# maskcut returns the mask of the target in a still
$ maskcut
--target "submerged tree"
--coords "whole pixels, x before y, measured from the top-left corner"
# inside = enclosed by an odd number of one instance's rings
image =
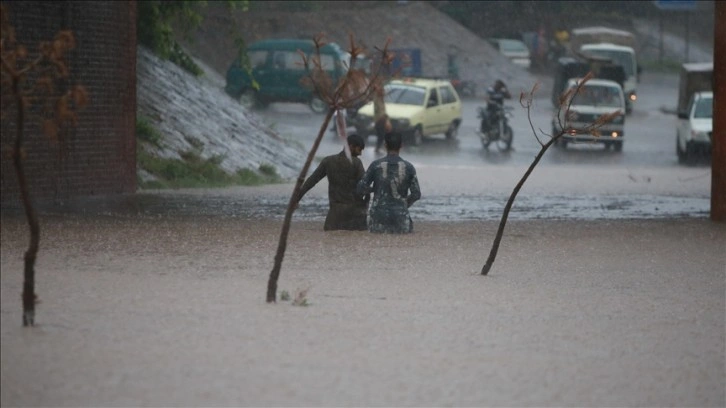
[[[82,86],[64,86],[64,92],[58,89],[59,82],[64,82],[70,74],[65,58],[66,54],[75,47],[75,38],[70,31],[59,31],[52,41],[41,42],[34,56],[22,45],[17,43],[14,30],[9,21],[8,8],[4,5],[0,8],[1,30],[0,44],[3,129],[6,122],[15,127],[15,139],[10,151],[18,181],[18,188],[30,231],[30,244],[24,256],[24,279],[22,295],[23,313],[23,326],[34,326],[35,306],[38,300],[35,290],[35,263],[39,249],[40,233],[38,218],[31,199],[23,164],[27,152],[24,147],[26,123],[37,121],[44,132],[53,142],[58,142],[60,137],[59,131],[64,124],[76,125],[77,121],[76,111],[87,103],[87,93]]]
[[[600,136],[599,128],[622,114],[619,110],[601,116],[594,122],[583,128],[575,128],[571,126],[571,118],[570,109],[574,95],[581,93],[586,82],[592,78],[594,74],[590,73],[578,82],[576,86],[564,92],[560,97],[557,118],[560,131],[549,135],[539,129],[539,134],[550,138],[545,143],[538,135],[531,120],[531,110],[534,95],[539,87],[537,83],[528,94],[521,92],[520,97],[520,105],[527,110],[528,121],[534,136],[542,147],[531,164],[513,190],[505,206],[493,244],[486,262],[481,271],[481,275],[487,275],[490,271],[496,257],[509,213],[516,197],[525,182],[547,150],[561,139],[564,135],[572,132],[581,133],[589,133],[596,137]]]
[[[363,68],[357,68],[355,63],[358,57],[364,53],[363,48],[357,45],[352,35],[350,37],[350,47],[348,51],[351,56],[351,61],[345,76],[341,77],[336,84],[321,65],[320,50],[325,44],[323,36],[319,35],[314,40],[316,52],[308,58],[304,53],[300,53],[306,71],[310,73],[306,79],[307,83],[320,98],[327,104],[329,108],[316,138],[298,177],[289,200],[283,223],[273,267],[269,277],[266,298],[267,303],[276,303],[277,284],[286,248],[289,231],[297,197],[326,130],[334,113],[370,101],[376,92],[382,92],[386,76],[383,68],[390,65],[392,54],[388,51],[389,39],[383,48],[375,48],[381,56],[369,74]],[[336,117],[339,134],[344,140],[345,125],[344,114],[337,114]]]

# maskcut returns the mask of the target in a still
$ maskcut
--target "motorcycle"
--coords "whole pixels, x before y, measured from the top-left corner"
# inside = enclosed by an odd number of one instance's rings
[[[478,108],[478,117],[480,120],[480,126],[479,135],[484,149],[488,150],[490,143],[494,143],[501,152],[510,150],[513,139],[513,131],[508,122],[508,118],[513,117],[511,112],[514,108],[510,106],[505,106],[503,103],[491,102],[487,108],[481,107]]]

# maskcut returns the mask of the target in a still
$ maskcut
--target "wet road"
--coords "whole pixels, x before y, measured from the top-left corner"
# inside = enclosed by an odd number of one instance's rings
[[[675,153],[675,116],[663,112],[674,107],[677,99],[677,75],[644,74],[639,85],[639,98],[632,114],[626,118],[626,137],[622,153],[607,150],[601,145],[585,144],[569,145],[567,149],[549,149],[519,195],[511,216],[515,218],[578,218],[585,219],[699,217],[707,217],[710,207],[710,165],[705,162],[690,167],[679,165]],[[500,152],[493,146],[484,150],[476,133],[478,122],[476,115],[477,107],[484,104],[483,100],[465,100],[462,124],[456,142],[445,141],[442,134],[427,140],[419,147],[405,146],[402,155],[416,166],[425,198],[416,204],[420,218],[457,220],[498,218],[509,194],[539,151],[540,145],[533,135],[526,113],[516,98],[509,102],[515,109],[512,124],[515,133],[512,152]],[[307,147],[312,146],[323,116],[311,114],[305,105],[277,104],[258,113],[284,136],[298,140]],[[555,110],[550,101],[551,80],[543,76],[531,113],[533,126],[548,133]],[[325,182],[315,187],[320,193],[298,209],[303,215],[310,210],[311,215],[325,211]],[[321,143],[317,156],[338,153],[342,144],[330,131]],[[372,136],[362,157],[365,166],[376,158],[372,148],[374,141]],[[512,90],[513,95],[521,90]]]
[[[549,149],[516,198],[510,215],[511,219],[612,219],[707,218],[710,210],[710,165],[706,163],[689,166],[679,165],[675,154],[675,116],[663,112],[661,107],[672,108],[676,103],[677,77],[673,75],[644,75],[639,87],[639,98],[633,113],[626,118],[626,138],[622,153],[604,149],[601,145],[581,144],[563,149]],[[484,150],[476,133],[477,124],[476,111],[484,100],[465,100],[463,118],[457,141],[445,141],[443,135],[427,140],[419,147],[404,146],[402,156],[416,165],[423,196],[412,209],[413,220],[467,221],[499,219],[511,192],[539,150],[539,144],[532,134],[525,110],[518,106],[518,100],[509,101],[515,108],[512,124],[515,136],[512,151]],[[142,191],[130,197],[96,198],[66,202],[62,207],[40,208],[46,212],[88,213],[140,216],[213,216],[251,218],[283,218],[293,184],[257,187],[238,187],[204,190]],[[298,140],[307,150],[311,147],[323,118],[301,104],[274,104],[267,109],[257,112],[264,121],[284,137]],[[327,209],[327,181],[323,180],[307,194],[295,214],[296,219],[324,220]],[[545,77],[531,113],[534,127],[548,132],[554,110],[549,100],[551,83]],[[332,132],[327,132],[317,152],[317,157],[339,152],[342,144]],[[375,157],[372,136],[361,158],[366,167]]]

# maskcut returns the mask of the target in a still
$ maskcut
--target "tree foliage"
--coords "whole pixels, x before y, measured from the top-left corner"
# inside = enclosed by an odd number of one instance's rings
[[[149,48],[161,58],[170,60],[198,77],[203,72],[182,49],[175,39],[174,27],[180,27],[183,35],[187,36],[203,22],[205,10],[208,2],[203,0],[198,1],[190,0],[173,1],[151,0],[137,1],[137,37],[140,44]],[[225,0],[230,9],[248,10],[249,0]]]

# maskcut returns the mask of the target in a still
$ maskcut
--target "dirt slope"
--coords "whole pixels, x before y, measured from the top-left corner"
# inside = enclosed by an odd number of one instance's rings
[[[325,33],[328,40],[337,42],[347,48],[349,34],[353,34],[358,41],[368,48],[384,45],[387,39],[391,39],[391,48],[421,48],[424,75],[446,75],[448,53],[454,45],[460,50],[458,60],[461,78],[475,81],[480,90],[498,78],[503,78],[514,92],[530,88],[536,80],[528,72],[512,64],[485,41],[428,3],[416,1],[403,4],[392,2],[347,2],[351,7],[330,7],[318,12],[230,11],[220,2],[210,5],[205,23],[193,34],[194,42],[183,42],[194,56],[202,60],[223,75],[235,55],[234,38],[239,34],[248,43],[265,38],[311,38],[318,33]]]

